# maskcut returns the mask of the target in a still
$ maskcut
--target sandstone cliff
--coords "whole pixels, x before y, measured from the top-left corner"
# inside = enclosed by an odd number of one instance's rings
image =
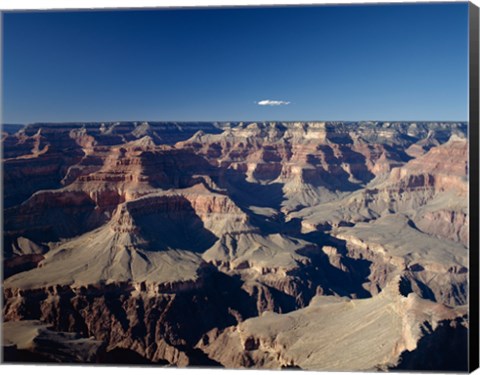
[[[96,124],[35,124],[2,134],[4,177],[4,250],[3,315],[8,333],[4,348],[12,360],[57,361],[154,363],[158,364],[272,368],[295,367],[320,370],[411,368],[464,370],[462,361],[446,364],[428,350],[457,350],[461,359],[468,319],[468,177],[466,123],[322,122],[185,123],[122,122]]]

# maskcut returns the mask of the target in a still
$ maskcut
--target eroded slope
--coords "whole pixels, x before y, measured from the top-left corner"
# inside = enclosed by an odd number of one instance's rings
[[[164,364],[278,368],[292,365],[307,369],[361,370],[399,366],[416,367],[426,352],[429,369],[442,369],[442,364],[423,349],[424,342],[440,336],[440,349],[449,328],[460,344],[467,325],[468,225],[467,199],[468,185],[466,126],[461,123],[287,123],[141,123],[33,125],[3,135],[5,188],[4,201],[4,317],[8,324],[50,324],[54,329],[91,337],[105,345],[104,357],[117,358],[120,350],[146,361]],[[453,370],[462,370],[460,361]]]

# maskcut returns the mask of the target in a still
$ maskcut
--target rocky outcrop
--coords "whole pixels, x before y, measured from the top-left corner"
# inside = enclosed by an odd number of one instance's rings
[[[247,320],[220,333],[212,331],[196,345],[207,354],[227,367],[288,368],[293,367],[310,370],[339,371],[353,369],[371,371],[394,366],[402,353],[415,350],[420,339],[439,329],[444,320],[456,320],[456,329],[463,329],[461,324],[463,311],[452,310],[437,304],[423,300],[414,294],[404,297],[398,291],[398,278],[381,293],[373,298],[360,300],[341,299],[334,297],[316,297],[308,307],[286,314],[265,313],[258,317]],[[448,339],[444,337],[442,344],[448,343]],[[466,368],[464,363],[457,371]],[[334,337],[336,344],[331,344]]]
[[[416,230],[406,218],[399,215],[392,215],[366,223],[357,224],[356,226],[339,228],[335,232],[336,237],[346,241],[346,246],[350,255],[355,258],[360,257],[371,261],[373,270],[390,266],[386,279],[376,279],[374,272],[369,277],[371,285],[370,290],[381,290],[390,279],[401,274],[404,294],[412,292],[423,298],[451,306],[463,305],[467,304],[468,263],[468,251],[461,243],[434,238]],[[416,245],[412,251],[412,243]]]
[[[414,219],[415,225],[422,231],[431,235],[461,243],[468,248],[469,240],[469,215],[462,209],[453,209],[443,208],[432,211],[428,210],[419,212]]]
[[[445,340],[450,333],[460,349],[464,330],[468,328],[467,297],[469,215],[466,203],[468,183],[466,125],[461,123],[315,122],[187,123],[120,122],[96,124],[33,124],[14,132],[3,132],[5,187],[3,315],[6,324],[28,333],[25,343],[10,329],[9,360],[153,363],[162,365],[357,370],[416,368],[422,355],[430,358],[426,368],[434,370],[441,360],[427,355],[435,337]],[[67,351],[63,339],[73,345]],[[463,370],[460,361],[452,369]]]
[[[453,136],[450,140],[441,146],[434,147],[425,154],[408,162],[405,166],[393,169],[388,180],[390,184],[398,186],[399,189],[409,189],[413,190],[421,188],[426,189],[432,189],[438,192],[453,190],[463,195],[467,194],[468,156],[468,144],[466,139]]]
[[[220,329],[256,314],[255,307],[235,280],[214,271],[206,271],[201,284],[172,285],[168,289],[157,284],[154,288],[152,283],[140,283],[135,285],[130,282],[107,284],[98,283],[87,286],[53,286],[46,288],[25,290],[9,288],[6,292],[6,302],[4,310],[5,320],[16,321],[20,319],[38,319],[51,325],[58,330],[78,332],[86,337],[94,336],[98,340],[105,343],[110,350],[122,348],[131,350],[152,362],[166,361],[179,366],[194,365],[211,365],[215,363],[200,352],[192,348],[204,333],[214,328]]]
[[[455,136],[441,146],[433,147],[426,153],[406,163],[400,167],[394,167],[387,175],[381,176],[373,180],[364,188],[359,189],[334,202],[329,202],[306,208],[300,212],[291,214],[292,218],[302,217],[305,221],[304,228],[311,228],[332,227],[375,219],[385,214],[396,212],[406,214],[417,226],[424,228],[426,232],[447,239],[459,239],[466,245],[468,236],[465,232],[461,233],[462,229],[461,225],[468,222],[466,211],[466,199],[468,187],[467,140]],[[450,223],[437,222],[442,217]]]
[[[6,322],[3,326],[3,359],[7,362],[24,362],[29,359],[38,362],[65,363],[99,363],[105,356],[106,352],[106,348],[103,342],[92,338],[84,338],[79,333],[59,332],[49,329],[47,325],[36,320],[25,320],[27,321]]]

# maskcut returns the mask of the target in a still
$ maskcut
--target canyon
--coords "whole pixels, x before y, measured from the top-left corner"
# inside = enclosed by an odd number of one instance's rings
[[[5,362],[116,363],[185,366],[353,371],[418,370],[467,371],[469,215],[468,208],[468,156],[467,123],[457,122],[311,122],[137,122],[38,124],[4,127],[2,132],[3,196],[3,349]]]

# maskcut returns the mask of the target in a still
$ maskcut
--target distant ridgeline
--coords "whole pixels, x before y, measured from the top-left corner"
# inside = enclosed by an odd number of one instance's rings
[[[22,124],[2,124],[2,131],[7,133],[9,134],[13,134],[26,126]]]
[[[453,133],[464,138],[467,134],[467,122],[380,122],[374,121],[342,122],[338,121],[326,122],[309,121],[287,122],[261,122],[247,121],[245,122],[100,122],[44,123],[36,123],[27,125],[9,124],[3,124],[2,130],[9,134],[13,134],[20,130],[28,136],[35,135],[41,129],[41,133],[80,131],[85,134],[95,137],[100,144],[111,145],[142,138],[146,136],[150,137],[155,144],[171,144],[189,139],[198,132],[206,134],[219,134],[230,129],[238,131],[244,129],[256,136],[269,136],[273,130],[279,139],[287,137],[295,130],[317,133],[334,143],[347,144],[352,142],[351,134],[355,134],[358,137],[370,142],[390,143],[391,141],[409,144],[420,138],[432,137],[441,143],[446,142]]]
[[[3,309],[6,361],[50,360],[60,362],[117,362],[169,364],[176,366],[210,366],[349,371],[400,369],[466,372],[467,357],[469,249],[468,162],[467,123],[458,122],[311,122],[138,122],[30,124],[12,134],[2,132],[4,230],[3,235]]]

